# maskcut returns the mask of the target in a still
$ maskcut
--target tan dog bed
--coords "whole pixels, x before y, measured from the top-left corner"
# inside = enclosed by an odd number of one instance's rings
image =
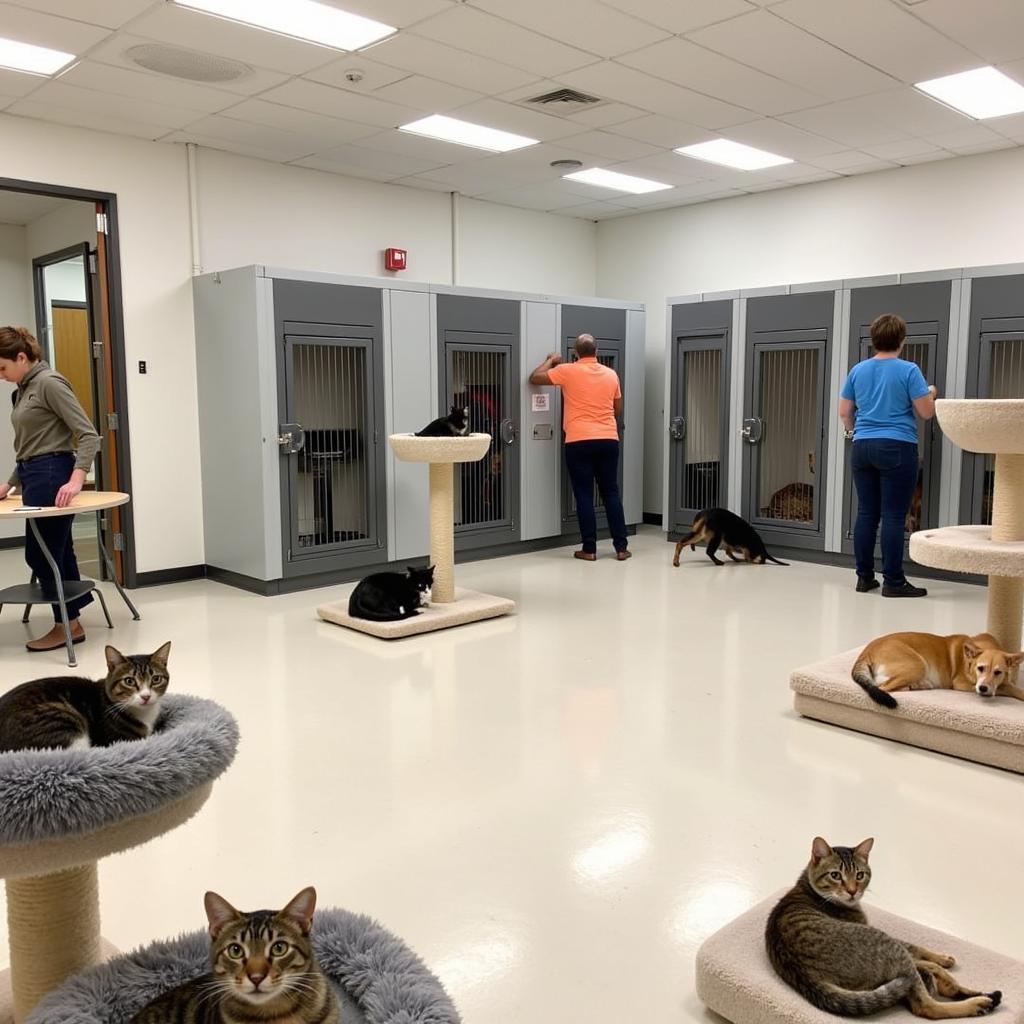
[[[711,1009],[735,1024],[834,1024],[842,1018],[820,1011],[780,980],[770,965],[764,945],[764,929],[769,913],[784,891],[779,892],[709,937],[698,951],[696,965],[696,987],[699,998]],[[965,984],[983,991],[1002,990],[1002,1004],[990,1017],[1004,1024],[1024,1024],[1024,963],[865,905],[869,923],[902,940],[953,955],[957,961],[952,973]],[[903,1005],[871,1016],[869,1020],[918,1020]]]
[[[893,694],[900,706],[892,711],[877,706],[851,678],[851,669],[862,648],[857,648],[795,670],[790,678],[795,710],[806,717],[984,764],[1024,773],[1024,703],[1005,697],[983,698],[974,694],[944,690],[897,691]]]

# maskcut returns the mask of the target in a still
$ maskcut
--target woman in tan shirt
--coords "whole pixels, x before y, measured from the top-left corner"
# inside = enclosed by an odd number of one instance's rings
[[[12,423],[15,431],[16,467],[7,483],[0,485],[0,499],[5,498],[15,485],[19,486],[24,505],[66,507],[81,490],[100,444],[99,436],[76,397],[68,381],[45,362],[40,344],[24,327],[0,327],[0,378],[17,385],[13,400]],[[37,519],[36,526],[66,582],[81,580],[71,535],[73,515]],[[53,573],[31,529],[26,522],[25,558],[47,597],[57,597]],[[60,608],[55,602],[53,609],[55,625],[47,634],[25,645],[31,653],[56,649],[64,645]],[[81,608],[93,600],[91,593],[66,602],[73,643],[83,643],[86,634],[78,619]]]

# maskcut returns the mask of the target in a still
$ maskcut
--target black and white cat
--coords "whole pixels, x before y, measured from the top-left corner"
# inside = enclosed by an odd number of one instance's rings
[[[350,597],[348,613],[353,617],[376,621],[397,621],[417,615],[420,607],[429,603],[423,596],[429,592],[433,582],[434,566],[423,568],[408,567],[406,574],[387,572],[372,574],[359,582]]]
[[[430,437],[466,436],[469,432],[469,406],[461,407],[453,405],[449,414],[434,420],[421,430],[417,432],[415,436]]]

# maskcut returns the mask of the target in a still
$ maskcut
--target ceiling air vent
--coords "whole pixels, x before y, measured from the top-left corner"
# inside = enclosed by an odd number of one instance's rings
[[[525,105],[540,107],[546,111],[558,114],[571,114],[586,109],[592,109],[607,101],[567,88],[563,88],[548,93],[521,101]]]
[[[213,83],[233,81],[252,73],[252,68],[241,62],[166,44],[140,44],[125,50],[125,56],[134,63],[148,70],[169,76],[196,82]]]

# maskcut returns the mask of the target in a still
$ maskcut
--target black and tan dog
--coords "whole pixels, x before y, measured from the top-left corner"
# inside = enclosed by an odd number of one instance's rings
[[[724,547],[726,553],[734,562],[743,560],[763,565],[767,560],[779,565],[788,565],[769,554],[763,541],[753,527],[741,517],[724,508],[710,508],[700,511],[694,521],[690,534],[677,542],[672,565],[678,567],[680,563],[680,555],[684,547],[689,545],[694,551],[698,542],[707,542],[706,554],[717,565],[722,566],[724,562],[715,556],[720,545]],[[742,559],[735,556],[737,552],[743,555]]]

